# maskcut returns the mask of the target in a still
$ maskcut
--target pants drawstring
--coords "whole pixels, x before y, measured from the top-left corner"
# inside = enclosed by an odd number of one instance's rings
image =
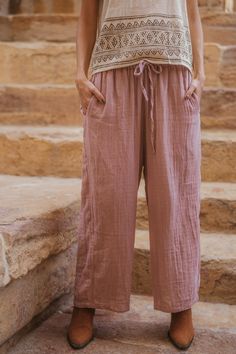
[[[153,90],[154,92],[151,71],[152,69],[155,73],[159,74],[162,72],[162,68],[159,64],[158,67],[159,71],[158,69],[157,71],[154,65],[156,65],[144,60],[141,60],[137,66],[135,67],[134,74],[135,76],[139,76],[143,73],[145,65],[147,65],[148,71],[148,75],[150,82],[151,97],[150,102],[150,109],[151,129],[151,142],[154,153],[156,152],[155,141],[155,128],[153,114],[153,108],[154,104],[153,99]],[[143,76],[141,76],[141,86],[143,94],[147,102],[150,98],[148,97],[146,88],[144,87],[143,80]]]

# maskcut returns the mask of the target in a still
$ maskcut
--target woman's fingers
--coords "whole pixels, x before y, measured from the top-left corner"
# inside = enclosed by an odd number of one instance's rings
[[[185,97],[189,98],[193,93],[196,89],[196,87],[191,85],[187,91],[186,92]]]
[[[203,89],[205,80],[205,76],[204,75],[200,75],[200,76],[195,77],[192,81],[190,86],[186,92],[185,97],[189,98],[189,97],[193,94],[194,90],[199,97],[200,100],[201,98],[202,93]]]
[[[101,92],[97,89],[95,85],[93,85],[92,93],[96,96],[99,101],[105,103],[105,98]]]
[[[189,98],[192,95],[195,90],[198,91],[199,82],[198,84],[197,80],[192,80],[190,87],[188,89],[185,94],[185,97]]]
[[[89,92],[88,95],[89,95],[88,97],[86,93],[86,98],[83,98],[82,100],[82,93],[81,96],[81,102],[82,106],[85,106],[86,110],[88,106],[90,101],[91,100],[93,95],[102,103],[105,103],[105,99],[104,97],[98,89],[94,86]],[[85,102],[84,104],[82,103]]]
[[[103,95],[91,81],[87,79],[79,80],[76,79],[75,81],[77,89],[79,93],[80,101],[80,108],[83,112],[87,109],[89,102],[92,97],[92,95],[95,95],[98,100],[105,103],[105,99]]]
[[[190,98],[191,96],[194,92],[198,95],[199,99],[199,101],[201,100],[202,88],[202,84],[200,80],[196,79],[192,80],[191,84],[187,91],[186,90],[185,96],[186,98]]]
[[[81,108],[84,114],[85,114],[86,111],[88,107],[89,103],[89,102],[92,98],[93,94],[92,95],[90,94],[89,98],[84,99],[84,98],[81,97],[80,102],[80,110]]]

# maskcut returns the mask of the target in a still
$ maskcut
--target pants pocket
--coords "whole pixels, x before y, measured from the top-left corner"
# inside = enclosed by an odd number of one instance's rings
[[[196,106],[199,111],[200,111],[200,98],[196,92],[195,90],[190,97],[190,98],[195,106]]]

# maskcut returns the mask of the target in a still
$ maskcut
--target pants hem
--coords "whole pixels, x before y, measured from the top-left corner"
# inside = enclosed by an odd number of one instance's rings
[[[80,302],[74,301],[74,306],[80,308],[86,307],[90,308],[101,309],[109,310],[115,312],[126,312],[130,310],[130,309],[129,305],[120,306],[120,307],[107,304],[94,302]]]
[[[199,301],[199,296],[196,297],[196,298],[191,301],[186,302],[182,305],[181,305],[174,307],[175,306],[170,307],[166,306],[162,306],[160,303],[154,302],[154,306],[153,306],[155,310],[158,310],[164,312],[173,313],[183,311],[188,309],[192,307],[192,305]]]

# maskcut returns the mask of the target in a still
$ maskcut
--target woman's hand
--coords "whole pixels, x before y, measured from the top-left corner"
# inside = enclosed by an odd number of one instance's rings
[[[193,93],[195,91],[199,98],[199,103],[201,98],[201,97],[204,86],[205,80],[205,75],[199,75],[195,77],[194,77],[192,81],[190,86],[186,92],[185,97],[189,98]]]
[[[87,109],[88,103],[94,93],[99,100],[101,98],[101,94],[93,84],[87,77],[92,53],[96,39],[97,27],[97,23],[99,11],[99,1],[95,0],[86,0],[81,2],[80,15],[77,22],[76,39],[76,62],[77,66],[75,74],[75,81],[77,89],[79,93],[81,111]]]
[[[83,114],[86,114],[86,111],[90,100],[93,94],[94,95],[95,95],[98,100],[105,103],[105,99],[103,95],[91,81],[85,77],[85,78],[82,79],[78,78],[75,79],[76,87],[79,93],[80,101],[80,106],[83,112]]]
[[[198,0],[187,0],[187,11],[190,31],[193,59],[193,79],[191,84],[189,88],[186,93],[186,97],[190,97],[195,90],[200,102],[202,92],[204,84],[205,79],[204,62],[204,43],[203,30],[201,21],[201,17],[198,4]]]

